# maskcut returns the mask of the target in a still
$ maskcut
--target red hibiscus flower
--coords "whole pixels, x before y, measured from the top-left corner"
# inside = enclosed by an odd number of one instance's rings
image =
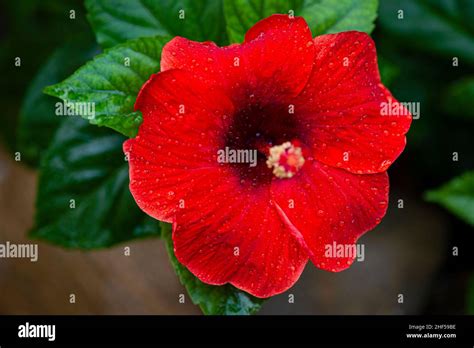
[[[220,48],[211,42],[198,43],[177,36],[165,46],[162,53],[161,72],[153,75],[141,89],[134,107],[143,113],[143,122],[136,137],[124,143],[124,151],[129,154],[131,192],[140,208],[158,220],[172,222],[175,253],[178,260],[203,282],[216,285],[229,283],[257,297],[268,297],[285,291],[295,283],[308,260],[321,269],[336,272],[348,268],[356,255],[327,255],[328,245],[354,245],[359,237],[379,223],[387,208],[389,184],[386,170],[403,150],[412,117],[381,83],[374,44],[367,34],[355,31],[324,35],[313,38],[304,18],[275,15],[259,22],[247,32],[243,43]],[[386,104],[405,110],[406,116],[384,115],[381,107]]]

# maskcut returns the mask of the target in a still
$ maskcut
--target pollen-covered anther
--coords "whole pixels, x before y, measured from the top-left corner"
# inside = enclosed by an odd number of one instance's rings
[[[285,142],[285,143],[271,147],[269,151],[269,155],[266,162],[268,167],[273,169],[273,173],[276,177],[281,178],[289,178],[293,177],[296,173],[303,165],[305,161],[302,152],[302,148],[294,146],[291,142]]]

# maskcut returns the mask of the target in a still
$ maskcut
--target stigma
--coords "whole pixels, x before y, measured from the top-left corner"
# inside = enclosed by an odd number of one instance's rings
[[[273,173],[276,177],[281,178],[290,178],[294,176],[300,169],[303,165],[305,161],[303,156],[301,147],[296,147],[290,142],[286,142],[280,145],[272,146],[269,150],[269,154],[266,163],[269,168],[273,168]]]

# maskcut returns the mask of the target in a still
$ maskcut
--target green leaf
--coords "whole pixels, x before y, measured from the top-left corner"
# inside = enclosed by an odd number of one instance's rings
[[[455,82],[450,85],[446,93],[443,101],[443,105],[445,112],[459,118],[464,119],[468,119],[474,122],[474,77],[471,76]]]
[[[42,93],[42,89],[46,86],[60,81],[68,76],[80,66],[93,57],[97,49],[91,44],[66,44],[54,52],[39,71],[29,86],[22,104],[18,129],[18,148],[22,155],[22,159],[28,163],[36,166],[38,165],[42,154],[47,148],[51,140],[61,121],[61,117],[56,116],[54,112],[57,99],[53,98]]]
[[[231,42],[242,42],[246,31],[258,21],[272,14],[278,13],[287,14],[293,14],[299,16],[303,16],[308,23],[312,31],[313,36],[330,33],[352,30],[364,31],[370,33],[374,27],[373,23],[377,14],[378,0],[372,0],[295,0],[229,0],[224,2],[224,11],[226,19],[228,36]]]
[[[128,190],[128,168],[122,149],[122,144],[125,138],[107,129],[94,127],[79,117],[70,117],[63,122],[44,157],[40,168],[39,187],[36,204],[36,225],[31,233],[32,237],[39,238],[64,247],[88,249],[101,248],[134,238],[159,235],[160,231],[159,224],[140,211]]]
[[[171,236],[171,226],[162,222],[162,236],[166,243],[167,250],[172,264],[181,282],[186,288],[194,304],[199,305],[204,314],[211,315],[247,315],[256,313],[260,308],[264,300],[255,297],[228,284],[221,286],[214,286],[203,283],[184,267],[176,258],[174,254],[172,237]]]
[[[474,26],[472,18],[474,17],[474,2],[470,0],[455,0],[451,1],[437,0],[389,0],[381,2],[379,17],[381,27],[387,32],[400,39],[404,45],[409,45],[414,48],[452,58],[458,56],[460,66],[464,61],[474,64]]]
[[[469,171],[460,176],[455,178],[438,189],[432,190],[426,193],[425,197],[428,201],[435,202],[443,206],[455,215],[462,219],[469,224],[474,225],[474,171]]]
[[[334,33],[352,30],[365,32],[370,34],[374,28],[374,22],[377,16],[378,0],[306,0],[304,5],[299,15],[303,16],[307,21],[311,29],[314,36],[329,33]]]
[[[67,102],[76,103],[75,111],[95,125],[109,127],[129,137],[135,136],[142,121],[141,113],[132,110],[138,93],[143,84],[149,79],[150,75],[159,71],[162,47],[170,39],[166,37],[154,37],[152,38],[143,38],[130,41],[110,49],[99,55],[78,70],[70,77],[58,84],[45,88],[45,93],[58,97]],[[86,112],[80,111],[81,105]]]
[[[148,36],[161,35],[183,36],[190,39],[200,41],[214,41],[220,43],[225,43],[225,25],[222,10],[222,0],[97,0],[87,0],[85,4],[88,11],[88,18],[96,34],[98,42],[104,47],[110,47],[130,39]]]
[[[301,8],[303,0],[228,0],[224,2],[224,11],[228,35],[231,43],[242,42],[246,31],[252,27],[258,21],[275,13],[288,14],[290,10],[296,11],[296,10]]]

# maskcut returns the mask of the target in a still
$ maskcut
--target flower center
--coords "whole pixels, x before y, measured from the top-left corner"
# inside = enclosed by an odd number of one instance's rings
[[[302,154],[302,148],[294,146],[291,142],[286,142],[280,145],[272,146],[269,150],[269,155],[267,159],[266,163],[269,168],[273,168],[273,173],[276,177],[281,178],[289,178],[293,177],[296,173],[304,164],[305,160]]]

